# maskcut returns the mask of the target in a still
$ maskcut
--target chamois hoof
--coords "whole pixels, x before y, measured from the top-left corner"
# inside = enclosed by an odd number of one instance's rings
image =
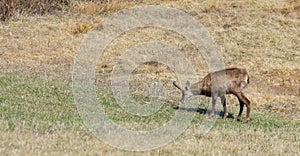
[[[223,116],[223,120],[227,120],[225,119],[227,118],[229,114],[227,113],[226,112]]]
[[[214,117],[215,114],[213,113],[211,113],[207,116],[212,117]]]
[[[173,106],[173,110],[174,109],[178,110],[179,108],[179,106]]]
[[[247,123],[252,119],[248,118],[242,123]]]

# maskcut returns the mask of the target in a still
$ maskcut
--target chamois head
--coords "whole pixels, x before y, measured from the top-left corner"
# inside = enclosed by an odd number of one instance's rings
[[[184,103],[186,102],[186,100],[194,95],[190,90],[190,85],[189,81],[186,82],[186,86],[185,89],[183,89],[175,83],[177,82],[175,81],[174,80],[173,84],[176,88],[180,89],[182,93],[181,102]]]

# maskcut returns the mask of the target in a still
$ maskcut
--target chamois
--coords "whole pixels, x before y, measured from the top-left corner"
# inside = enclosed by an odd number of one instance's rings
[[[204,95],[212,98],[212,110],[210,115],[214,115],[215,107],[217,98],[220,97],[222,105],[223,105],[224,113],[223,119],[225,120],[228,115],[226,104],[226,99],[225,94],[232,94],[236,96],[239,100],[240,108],[237,118],[238,121],[241,121],[241,117],[245,103],[247,108],[246,122],[250,121],[250,102],[247,98],[242,91],[250,82],[248,73],[247,73],[246,69],[234,68],[230,68],[223,70],[214,72],[207,75],[200,81],[191,85],[187,80],[186,88],[184,89],[177,85],[175,81],[173,83],[174,86],[182,91],[182,95],[181,102],[185,102],[189,97],[196,95]]]

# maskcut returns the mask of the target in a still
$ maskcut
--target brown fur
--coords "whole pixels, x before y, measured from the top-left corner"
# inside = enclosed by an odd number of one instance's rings
[[[224,113],[224,120],[228,115],[226,104],[226,99],[225,94],[231,94],[235,95],[238,99],[240,104],[240,110],[238,115],[237,120],[240,121],[244,105],[246,104],[247,109],[246,122],[250,121],[250,102],[247,98],[242,91],[250,82],[248,73],[247,73],[246,69],[234,68],[230,68],[223,70],[212,73],[209,74],[202,79],[202,81],[190,85],[188,81],[185,89],[181,89],[174,81],[173,85],[182,91],[182,97],[181,101],[184,102],[192,96],[197,95],[204,95],[212,98],[212,110],[211,115],[214,115],[216,101],[219,96],[223,105]],[[224,79],[225,77],[226,75],[226,79]]]

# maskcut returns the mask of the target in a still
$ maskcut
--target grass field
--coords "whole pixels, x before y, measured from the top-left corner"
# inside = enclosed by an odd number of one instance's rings
[[[56,14],[34,15],[17,15],[0,25],[0,155],[199,155],[299,155],[300,143],[300,5],[299,0],[237,1],[220,0],[216,1],[182,0],[183,1],[172,0],[160,1],[156,0],[142,1],[114,1],[110,3],[99,3],[75,1],[69,8]],[[114,148],[100,141],[87,129],[78,113],[72,92],[72,71],[76,54],[87,32],[102,22],[103,18],[121,9],[142,4],[150,4],[168,6],[183,10],[205,26],[217,44],[223,57],[226,67],[239,67],[246,68],[250,75],[250,85],[246,88],[245,93],[252,103],[252,119],[248,124],[243,124],[235,120],[239,108],[237,99],[232,96],[228,95],[228,108],[233,117],[223,121],[220,115],[208,134],[204,136],[199,136],[199,128],[205,115],[196,111],[190,111],[196,115],[187,130],[175,140],[165,146],[150,151],[140,152],[135,152]],[[98,98],[103,105],[111,120],[128,128],[137,130],[150,129],[158,127],[170,120],[176,111],[186,111],[182,109],[174,109],[178,104],[180,97],[179,91],[172,87],[172,82],[177,79],[176,74],[167,67],[161,64],[151,63],[145,64],[134,70],[130,78],[130,90],[135,100],[143,103],[148,102],[147,91],[153,82],[159,82],[168,90],[164,105],[157,113],[145,117],[141,117],[128,114],[118,106],[111,92],[107,87],[110,82],[107,76],[112,70],[118,57],[124,53],[126,49],[140,42],[151,41],[160,41],[175,47],[185,54],[194,67],[200,78],[207,74],[207,66],[201,56],[196,55],[196,48],[183,37],[178,34],[161,29],[149,27],[141,29],[129,31],[121,35],[106,48],[96,67],[96,91]],[[206,109],[209,102],[208,98],[200,98],[204,101],[198,104],[199,109]]]

